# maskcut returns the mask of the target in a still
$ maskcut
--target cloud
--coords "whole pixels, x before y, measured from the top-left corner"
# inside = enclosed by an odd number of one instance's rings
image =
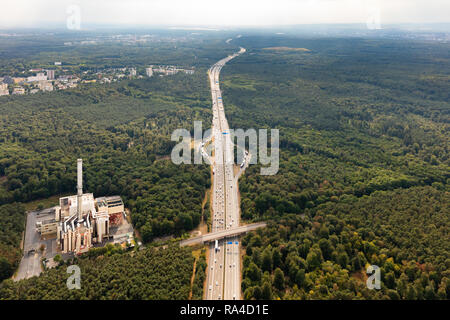
[[[81,12],[81,22],[87,24],[165,25],[272,25],[295,24],[332,23],[365,23],[371,11],[375,7],[380,13],[381,23],[399,23],[450,22],[450,1],[446,0],[295,0],[149,0],[71,0],[16,0],[3,3],[0,15],[0,26],[17,27],[25,27],[41,25],[48,23],[65,25],[68,15],[66,10],[69,5],[79,5]]]

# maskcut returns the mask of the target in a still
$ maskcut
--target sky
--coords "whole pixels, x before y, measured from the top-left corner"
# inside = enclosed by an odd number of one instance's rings
[[[80,27],[95,24],[142,26],[166,25],[171,26],[259,26],[338,23],[375,23],[379,25],[401,23],[450,23],[450,0],[221,0],[97,0],[1,0],[0,13],[0,27],[8,28],[25,27],[36,27],[48,25]]]

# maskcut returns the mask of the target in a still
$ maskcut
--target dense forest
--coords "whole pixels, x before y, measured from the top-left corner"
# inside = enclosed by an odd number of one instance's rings
[[[254,236],[247,235],[242,288],[246,299],[280,298],[285,299],[427,299],[448,298],[450,286],[448,271],[450,264],[450,249],[448,245],[449,215],[449,140],[450,106],[448,93],[450,56],[448,44],[432,44],[407,41],[348,39],[313,39],[244,37],[238,41],[248,49],[248,54],[232,61],[223,71],[223,96],[231,126],[235,128],[277,128],[280,132],[280,170],[275,176],[260,176],[258,166],[250,167],[240,180],[242,218],[250,220],[270,220],[274,225]],[[365,267],[371,264],[381,266],[383,289],[371,291],[365,287]],[[289,50],[289,48],[304,48],[308,50]]]
[[[24,231],[25,223],[25,207],[20,203],[11,203],[13,204],[0,205],[0,282],[5,279],[10,278],[18,265],[22,255],[20,248],[20,244],[22,239],[22,232]]]
[[[11,280],[5,280],[0,288],[0,299],[29,299],[44,300],[105,299],[133,299],[138,300],[187,299],[190,291],[190,284],[193,268],[194,259],[190,248],[181,248],[174,246],[164,249],[152,248],[130,252],[122,251],[119,247],[110,246],[91,250],[88,255],[71,261],[62,262],[59,267],[51,269],[40,276],[20,281],[15,283]],[[66,285],[67,280],[71,274],[67,273],[67,267],[74,264],[80,266],[81,276],[80,290],[69,290]]]
[[[242,242],[246,248],[246,254],[244,258],[244,280],[242,284],[245,299],[269,299],[273,298],[290,299],[450,299],[450,264],[448,235],[450,224],[448,217],[450,196],[431,187],[413,187],[409,189],[398,189],[394,191],[376,191],[372,195],[359,198],[350,196],[337,203],[330,202],[311,209],[306,209],[303,215],[290,214],[276,219],[270,227],[255,234],[247,235]],[[366,286],[366,267],[374,264],[381,268],[381,290],[369,290]]]

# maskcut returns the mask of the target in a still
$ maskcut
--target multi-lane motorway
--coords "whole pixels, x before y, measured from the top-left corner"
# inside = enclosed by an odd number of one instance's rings
[[[230,60],[245,52],[243,47],[240,51],[219,61],[210,68],[209,75],[213,105],[213,121],[214,155],[213,168],[214,176],[213,180],[212,211],[213,216],[212,223],[212,232],[230,229],[239,226],[240,218],[237,188],[237,180],[234,175],[234,162],[233,143],[230,137],[228,122],[225,116],[221,92],[219,85],[219,75],[222,67]],[[240,300],[241,287],[240,282],[240,249],[239,238],[235,236],[210,245],[209,268],[208,273],[206,298],[210,300],[224,299],[229,300]]]

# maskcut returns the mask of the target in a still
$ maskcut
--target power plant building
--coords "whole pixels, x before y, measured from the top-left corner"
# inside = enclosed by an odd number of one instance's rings
[[[123,222],[124,206],[122,200],[119,196],[95,198],[92,193],[83,193],[82,186],[82,159],[77,159],[77,194],[60,198],[59,205],[55,209],[55,218],[37,225],[38,231],[43,235],[56,232],[56,239],[58,246],[62,253],[70,253],[81,254],[86,252],[95,244],[100,244],[106,239],[110,239],[110,227],[119,225]]]

